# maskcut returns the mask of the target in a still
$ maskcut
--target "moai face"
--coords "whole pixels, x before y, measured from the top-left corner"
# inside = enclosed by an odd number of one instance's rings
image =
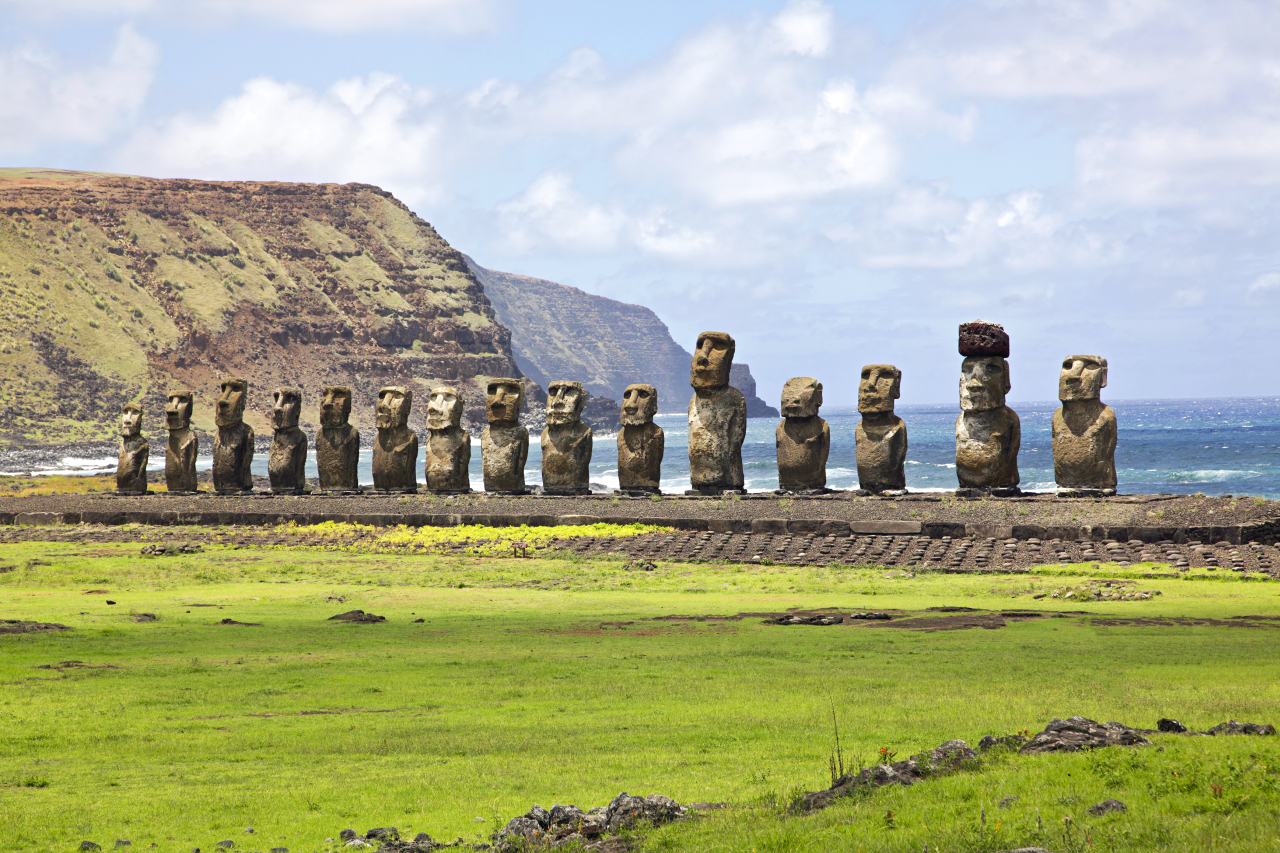
[[[457,390],[451,387],[440,387],[431,391],[426,416],[426,427],[431,430],[443,430],[460,425],[464,407],[464,400]]]
[[[876,364],[864,366],[862,371],[859,388],[859,411],[864,414],[875,413],[893,413],[895,405],[894,401],[900,397],[901,371],[892,365]]]
[[[283,430],[296,428],[299,424],[301,404],[301,390],[293,388],[278,388],[273,393],[272,421],[274,430]]]
[[[965,358],[962,368],[962,375],[960,383],[960,403],[962,411],[984,411],[1002,408],[1005,404],[1005,396],[1011,387],[1008,371],[1008,365],[1004,358],[996,356],[971,356]]]
[[[402,386],[387,386],[380,389],[376,409],[376,428],[381,429],[395,429],[407,427],[412,401],[412,390]]]
[[[225,379],[220,386],[220,392],[216,406],[215,423],[220,427],[227,427],[236,425],[242,422],[246,402],[248,383],[242,379]]]
[[[550,383],[548,387],[548,399],[546,417],[547,423],[555,425],[571,424],[579,421],[586,399],[585,391],[580,382],[559,380]]]
[[[193,394],[189,391],[172,391],[167,394],[166,413],[166,425],[168,430],[179,430],[188,428],[193,408]]]
[[[500,426],[512,426],[518,424],[520,412],[524,405],[524,383],[516,379],[496,379],[488,383],[486,401],[486,418],[489,424]]]
[[[1059,399],[1064,402],[1079,400],[1099,400],[1101,389],[1107,386],[1107,359],[1092,355],[1071,355],[1064,359],[1060,374]]]
[[[324,388],[321,405],[321,426],[334,427],[346,425],[349,419],[352,402],[352,396],[350,388],[343,386],[330,386]]]
[[[709,331],[700,334],[691,367],[691,386],[699,390],[709,390],[727,386],[735,350],[735,340],[726,333]]]
[[[654,386],[647,384],[632,384],[625,389],[621,410],[621,423],[626,426],[635,426],[647,424],[652,421],[657,412],[657,392]]]
[[[143,412],[141,408],[134,404],[125,404],[122,409],[120,433],[122,437],[131,438],[140,435]]]
[[[811,377],[797,377],[788,380],[784,386],[781,399],[781,409],[784,418],[806,418],[816,416],[822,403],[822,384]]]

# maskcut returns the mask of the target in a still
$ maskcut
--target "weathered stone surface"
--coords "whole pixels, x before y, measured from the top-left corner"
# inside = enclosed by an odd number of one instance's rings
[[[1168,718],[1163,718],[1157,721],[1157,731],[1165,733],[1185,733],[1189,730],[1185,725],[1176,720]]]
[[[328,386],[323,389],[320,411],[321,426],[316,438],[317,462],[319,486],[323,491],[352,492],[359,490],[357,471],[360,446],[359,431],[349,421],[352,408],[352,394],[350,388],[343,386]]]
[[[639,826],[645,822],[656,827],[681,819],[685,814],[685,809],[677,802],[666,796],[657,794],[644,797],[634,796],[622,792],[611,801],[607,809],[607,824],[610,832],[617,832]]]
[[[253,492],[251,465],[254,454],[254,431],[243,420],[248,391],[248,381],[238,378],[223,379],[216,405],[215,421],[217,426],[214,443],[213,458],[213,485],[218,494],[232,494]]]
[[[519,423],[519,414],[524,405],[524,386],[522,380],[514,378],[492,379],[487,386],[486,415],[488,423],[481,436],[482,462],[485,491],[525,493],[524,467],[527,460],[529,440],[528,429]]]
[[[198,439],[196,433],[189,427],[193,404],[193,393],[187,390],[168,391],[166,409],[166,425],[169,433],[166,448],[166,487],[169,492],[195,492],[197,488],[196,460],[198,453]]]
[[[127,494],[144,494],[148,491],[147,468],[149,457],[149,446],[147,440],[141,434],[141,426],[143,411],[137,404],[127,404],[122,409],[120,434],[121,439],[116,476],[116,484],[117,492]]]
[[[273,427],[273,437],[269,452],[268,469],[272,492],[278,494],[302,494],[306,489],[305,466],[307,458],[308,442],[306,435],[298,426],[301,412],[302,391],[296,388],[278,388],[273,393],[272,423]]]
[[[585,392],[580,382],[564,380],[557,380],[550,383],[548,390],[547,425],[541,435],[542,455],[542,474],[544,491],[550,494],[583,494],[590,492],[589,469],[593,446],[593,431],[579,419],[585,402]]]
[[[375,490],[399,493],[412,493],[417,491],[416,473],[418,452],[418,436],[408,425],[412,402],[412,389],[404,386],[385,386],[379,390],[376,412],[377,435],[373,451],[372,470]]]
[[[776,450],[780,490],[789,491],[823,490],[826,486],[826,465],[830,448],[830,431],[828,423],[818,415],[822,402],[822,384],[811,377],[794,377],[785,383],[781,400],[782,421],[778,424],[775,432]]]
[[[1119,745],[1149,745],[1150,741],[1138,731],[1117,722],[1100,723],[1074,714],[1067,719],[1053,719],[1042,732],[1037,734],[1018,751],[1024,754],[1036,754],[1050,752],[1070,752]]]
[[[960,324],[958,343],[959,354],[965,357],[992,357],[1007,358],[1010,352],[1009,345],[1009,337],[1001,325],[979,320]]]
[[[617,438],[619,488],[624,491],[660,493],[661,466],[665,447],[664,430],[652,421],[658,410],[658,392],[652,384],[631,384],[624,392],[620,415],[621,428]]]
[[[1080,492],[1114,493],[1117,481],[1114,457],[1117,441],[1117,421],[1114,411],[1100,401],[1100,392],[1107,384],[1107,359],[1092,355],[1071,355],[1064,360],[1060,374],[1059,397],[1063,404],[1054,414],[1052,420],[1052,434],[1055,480],[1060,490]]]
[[[466,402],[459,390],[452,387],[442,386],[432,390],[427,411],[426,424],[429,434],[426,445],[425,478],[429,490],[436,492],[470,492],[469,468],[471,455],[471,437],[460,425]]]
[[[1109,798],[1105,800],[1090,806],[1087,810],[1090,815],[1099,816],[1114,812],[1118,812],[1122,813],[1127,812],[1127,807],[1123,802],[1113,798]]]
[[[894,413],[895,401],[900,397],[901,371],[893,365],[874,364],[863,366],[859,388],[859,410],[862,416],[856,431],[856,458],[860,488],[877,494],[887,491],[905,491],[905,463],[908,444],[908,436],[906,424]]]
[[[742,489],[744,481],[741,452],[746,430],[746,409],[744,395],[727,384],[735,349],[734,338],[722,332],[704,332],[699,337],[696,351],[691,366],[691,384],[695,392],[689,404],[689,456],[691,483],[695,490],[711,492]]]
[[[1243,723],[1235,720],[1229,720],[1210,729],[1206,733],[1212,735],[1276,735],[1276,728],[1270,724]]]
[[[1008,362],[1003,357],[989,356],[971,356],[964,359],[960,384],[960,403],[962,411],[956,422],[956,461],[957,477],[961,487],[984,489],[1008,489],[1016,487],[1020,481],[1017,460],[1020,443],[1020,421],[1016,413],[1005,405],[1005,396],[1010,389]]]

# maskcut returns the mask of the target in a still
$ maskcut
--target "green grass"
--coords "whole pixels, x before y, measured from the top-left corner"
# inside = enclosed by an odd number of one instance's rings
[[[1029,597],[1064,585],[1059,576],[886,576],[883,569],[660,564],[655,572],[624,570],[619,560],[489,558],[227,545],[177,557],[142,557],[138,545],[31,543],[0,546],[0,617],[62,622],[75,631],[0,638],[0,850],[71,851],[83,839],[184,852],[230,837],[240,849],[316,850],[340,829],[392,825],[444,839],[478,840],[534,802],[603,805],[621,790],[735,804],[707,818],[652,833],[646,850],[810,850],[1001,850],[1036,842],[1055,850],[1276,850],[1280,738],[1157,738],[1157,747],[1074,756],[994,757],[979,770],[853,798],[812,817],[786,817],[781,810],[796,792],[826,787],[833,702],[849,759],[869,764],[881,746],[904,756],[945,740],[1011,732],[1074,713],[1146,727],[1168,715],[1200,730],[1230,718],[1275,723],[1280,693],[1275,666],[1278,629],[1182,625],[1104,627],[1080,616],[1013,623],[1002,629],[923,633],[882,626],[780,627],[744,620],[663,620],[654,617],[774,612],[789,608],[916,609],[939,605],[1088,611],[1106,616],[1280,615],[1280,585],[1236,580],[1141,580],[1163,594],[1149,601],[1080,603]],[[356,607],[388,617],[384,625],[338,625],[326,617]],[[1092,818],[1084,809],[1109,795],[1129,803],[1129,814]],[[134,623],[134,613],[157,613],[156,623]],[[995,806],[1008,793],[1020,797],[1008,810]],[[225,617],[261,627],[216,626]],[[74,659],[86,666],[39,669]]]

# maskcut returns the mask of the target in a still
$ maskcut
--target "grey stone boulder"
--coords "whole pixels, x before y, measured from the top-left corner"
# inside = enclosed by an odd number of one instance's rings
[[[383,827],[370,829],[363,836],[368,840],[377,840],[382,841],[399,840],[399,833],[397,827]]]
[[[1167,718],[1163,718],[1157,721],[1157,731],[1164,733],[1185,733],[1189,730],[1185,725],[1176,720]]]
[[[983,753],[996,748],[1018,749],[1024,745],[1029,739],[1021,735],[1013,734],[999,736],[987,735],[980,739],[978,746],[978,750]]]
[[[534,804],[525,816],[537,822],[542,830],[546,830],[549,826],[551,822],[550,815],[546,809],[540,805]]]
[[[685,810],[675,801],[663,795],[657,794],[644,797],[632,796],[623,791],[611,801],[607,810],[607,824],[609,831],[615,833],[624,829],[633,828],[644,822],[656,827],[678,820],[684,816]]]
[[[1116,722],[1099,723],[1076,714],[1065,720],[1055,718],[1046,726],[1045,730],[1035,736],[1018,751],[1022,754],[1037,754],[1053,752],[1069,752],[1113,746],[1150,745],[1150,741],[1140,731]]]
[[[339,834],[339,840],[344,842],[356,838],[358,834],[353,828],[346,828],[348,829],[341,830]]]
[[[1210,729],[1206,733],[1212,735],[1276,735],[1276,728],[1270,724],[1243,723],[1235,720],[1230,720]]]
[[[1127,812],[1127,806],[1122,802],[1113,798],[1109,798],[1091,806],[1087,810],[1090,815],[1098,816],[1114,812]]]
[[[549,815],[549,821],[551,826],[573,826],[586,817],[585,813],[580,809],[573,805],[566,805],[556,804],[551,809]]]
[[[499,831],[497,840],[500,846],[518,839],[525,841],[534,841],[542,837],[545,828],[535,819],[523,815],[511,819],[503,829]]]
[[[943,743],[929,752],[911,757],[919,764],[931,768],[955,768],[963,761],[977,759],[978,753],[967,745],[964,740],[954,739]]]
[[[101,846],[92,841],[84,840],[80,844],[78,849],[82,851],[96,851],[101,850]]]

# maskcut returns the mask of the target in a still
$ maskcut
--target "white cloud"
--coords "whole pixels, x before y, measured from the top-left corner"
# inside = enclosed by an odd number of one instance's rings
[[[830,49],[834,33],[834,17],[832,8],[816,0],[792,0],[771,22],[771,29],[777,48],[784,52],[805,56],[820,57],[826,55]]]
[[[601,252],[615,249],[626,220],[624,215],[592,202],[574,187],[571,176],[558,172],[549,172],[540,176],[520,195],[499,205],[497,209],[510,250],[522,252],[547,244],[577,252]]]
[[[1280,272],[1271,272],[1259,276],[1252,281],[1247,290],[1247,300],[1250,304],[1259,305],[1280,303]]]
[[[110,138],[140,107],[150,87],[158,55],[155,45],[126,26],[118,31],[110,57],[102,64],[71,66],[63,59],[29,44],[0,54],[0,139],[0,155],[29,155],[43,145],[70,143],[100,143]]]

